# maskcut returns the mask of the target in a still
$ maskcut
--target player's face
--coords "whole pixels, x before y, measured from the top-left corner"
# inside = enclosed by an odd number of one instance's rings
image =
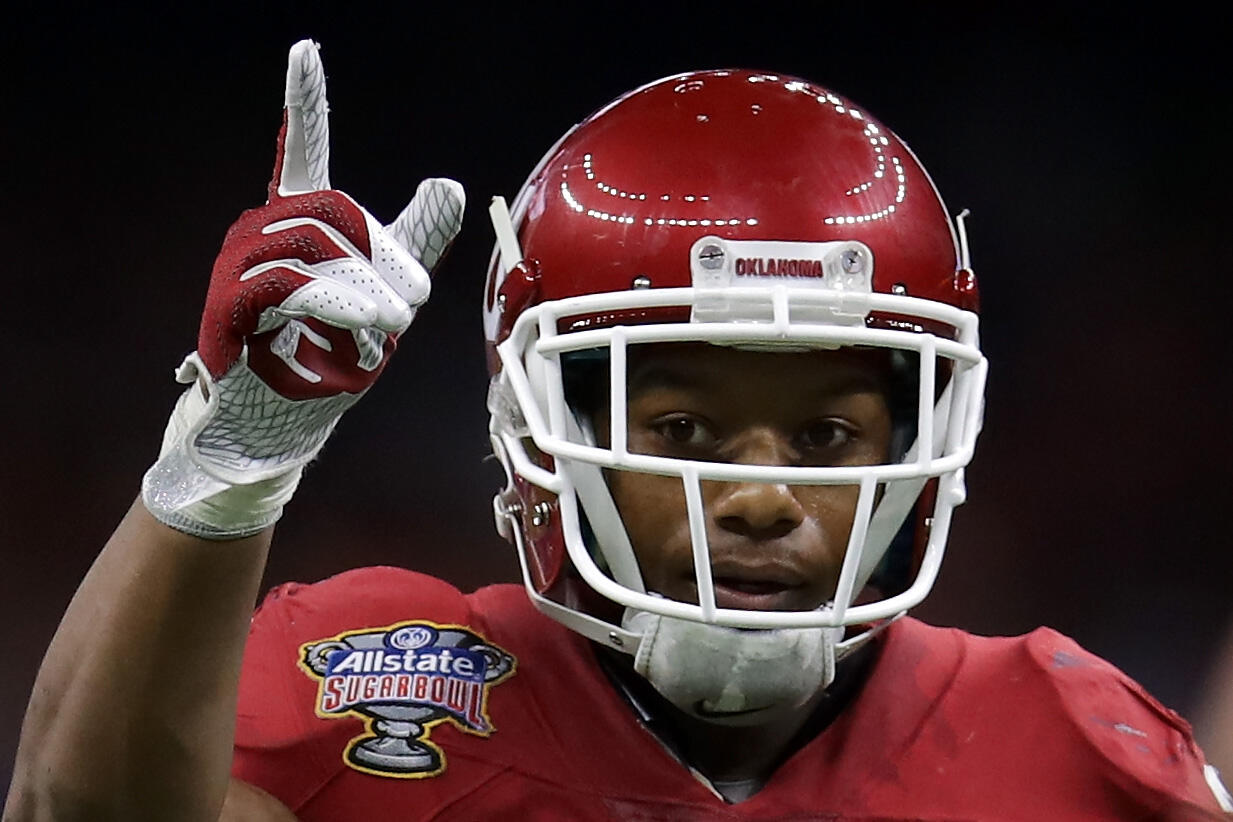
[[[887,460],[891,437],[891,418],[886,399],[886,358],[871,351],[754,352],[703,344],[649,345],[630,357],[628,397],[628,447],[630,452],[696,460],[783,466],[832,466],[877,464]],[[718,607],[763,610],[811,610],[832,599],[858,500],[857,486],[816,486],[706,481],[701,488]],[[625,522],[648,589],[675,600],[697,602],[690,529],[681,479],[615,470],[608,472],[608,483]],[[607,410],[597,414],[597,434],[607,437]]]

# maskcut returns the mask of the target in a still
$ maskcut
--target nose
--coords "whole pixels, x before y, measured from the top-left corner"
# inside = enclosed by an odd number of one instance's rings
[[[788,485],[781,483],[747,482],[716,483],[710,502],[711,515],[721,529],[755,540],[768,540],[785,536],[801,525],[805,518],[805,511],[799,499]],[[791,465],[791,446],[772,431],[754,431],[732,443],[733,448],[727,459],[734,463],[756,465]]]

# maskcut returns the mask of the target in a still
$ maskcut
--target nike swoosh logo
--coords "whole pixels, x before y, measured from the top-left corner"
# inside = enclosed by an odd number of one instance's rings
[[[698,700],[693,707],[693,711],[698,715],[705,718],[727,718],[743,716],[765,710],[771,706],[769,705],[735,711],[717,711],[706,708],[703,700]]]

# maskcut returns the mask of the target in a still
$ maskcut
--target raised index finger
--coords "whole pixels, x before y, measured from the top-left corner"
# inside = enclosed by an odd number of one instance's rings
[[[324,70],[319,54],[319,45],[311,40],[302,40],[290,48],[286,81],[284,126],[280,141],[280,154],[277,159],[271,193],[283,196],[329,188],[329,125]]]

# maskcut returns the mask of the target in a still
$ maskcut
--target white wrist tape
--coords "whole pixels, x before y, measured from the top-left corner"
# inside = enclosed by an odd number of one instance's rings
[[[168,526],[194,536],[216,540],[234,539],[255,534],[275,523],[297,487],[306,460],[292,462],[283,473],[274,474],[253,482],[234,481],[234,471],[228,479],[220,478],[191,455],[193,441],[216,406],[206,399],[202,386],[194,381],[176,403],[165,431],[159,458],[143,477],[142,498],[145,506],[156,519]]]

